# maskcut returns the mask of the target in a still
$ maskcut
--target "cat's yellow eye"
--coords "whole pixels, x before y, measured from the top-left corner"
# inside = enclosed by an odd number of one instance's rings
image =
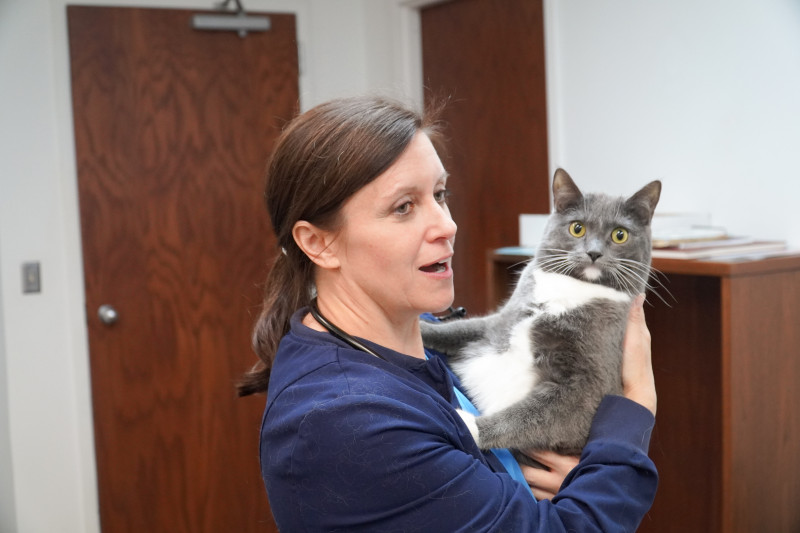
[[[625,243],[628,240],[629,234],[627,230],[623,228],[617,228],[613,230],[611,236],[614,243],[621,244]]]
[[[571,235],[577,238],[584,236],[586,232],[585,226],[579,221],[575,221],[570,224],[569,230]]]

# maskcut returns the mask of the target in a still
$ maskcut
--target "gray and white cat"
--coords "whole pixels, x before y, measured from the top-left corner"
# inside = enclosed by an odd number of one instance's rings
[[[587,439],[592,419],[601,399],[608,394],[622,394],[621,373],[622,344],[632,298],[645,290],[650,270],[651,248],[650,222],[660,196],[661,182],[651,182],[629,198],[614,198],[601,194],[582,194],[566,171],[558,169],[553,180],[554,209],[535,257],[523,270],[511,297],[497,312],[481,317],[435,323],[422,322],[424,346],[446,353],[467,394],[482,414],[479,418],[459,410],[481,449],[498,448],[553,450],[563,454],[579,454]]]

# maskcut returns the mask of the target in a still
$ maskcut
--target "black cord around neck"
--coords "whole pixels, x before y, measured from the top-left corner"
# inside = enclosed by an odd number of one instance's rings
[[[312,316],[318,323],[329,331],[332,335],[356,349],[374,356],[380,359],[384,360],[386,359],[365,345],[355,338],[332,323],[321,314],[317,306],[316,296],[310,303],[310,312]]]

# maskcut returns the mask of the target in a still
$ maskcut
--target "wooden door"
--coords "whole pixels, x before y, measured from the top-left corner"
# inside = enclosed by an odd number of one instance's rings
[[[465,306],[471,314],[487,312],[487,249],[519,244],[518,215],[522,213],[550,213],[548,164],[543,11],[541,0],[455,0],[421,9],[423,68],[426,99],[450,99],[443,117],[447,124],[449,157],[444,162],[453,179],[448,183],[454,193],[449,204],[458,228],[454,261],[456,304]]]
[[[294,15],[271,15],[272,31],[240,37],[234,33],[199,32],[190,28],[191,12],[182,10],[85,7],[69,6],[68,15],[76,152],[84,263],[101,526],[107,532],[241,532],[274,530],[259,470],[257,443],[264,397],[236,399],[234,382],[255,360],[248,344],[268,261],[275,247],[262,202],[263,172],[267,155],[281,126],[295,113],[298,97],[298,73]],[[118,322],[109,325],[100,321],[97,309],[107,303],[118,312]]]

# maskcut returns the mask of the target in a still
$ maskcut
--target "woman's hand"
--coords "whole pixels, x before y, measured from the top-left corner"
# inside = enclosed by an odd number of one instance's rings
[[[647,408],[655,415],[656,411],[657,401],[651,358],[651,337],[645,321],[643,306],[645,296],[641,293],[634,301],[629,313],[626,333],[623,348],[622,374],[623,392],[624,396]]]
[[[537,500],[552,499],[558,491],[567,475],[579,463],[579,458],[574,456],[563,456],[551,451],[542,451],[530,450],[523,453],[548,468],[547,470],[521,464],[520,467],[524,476]]]

